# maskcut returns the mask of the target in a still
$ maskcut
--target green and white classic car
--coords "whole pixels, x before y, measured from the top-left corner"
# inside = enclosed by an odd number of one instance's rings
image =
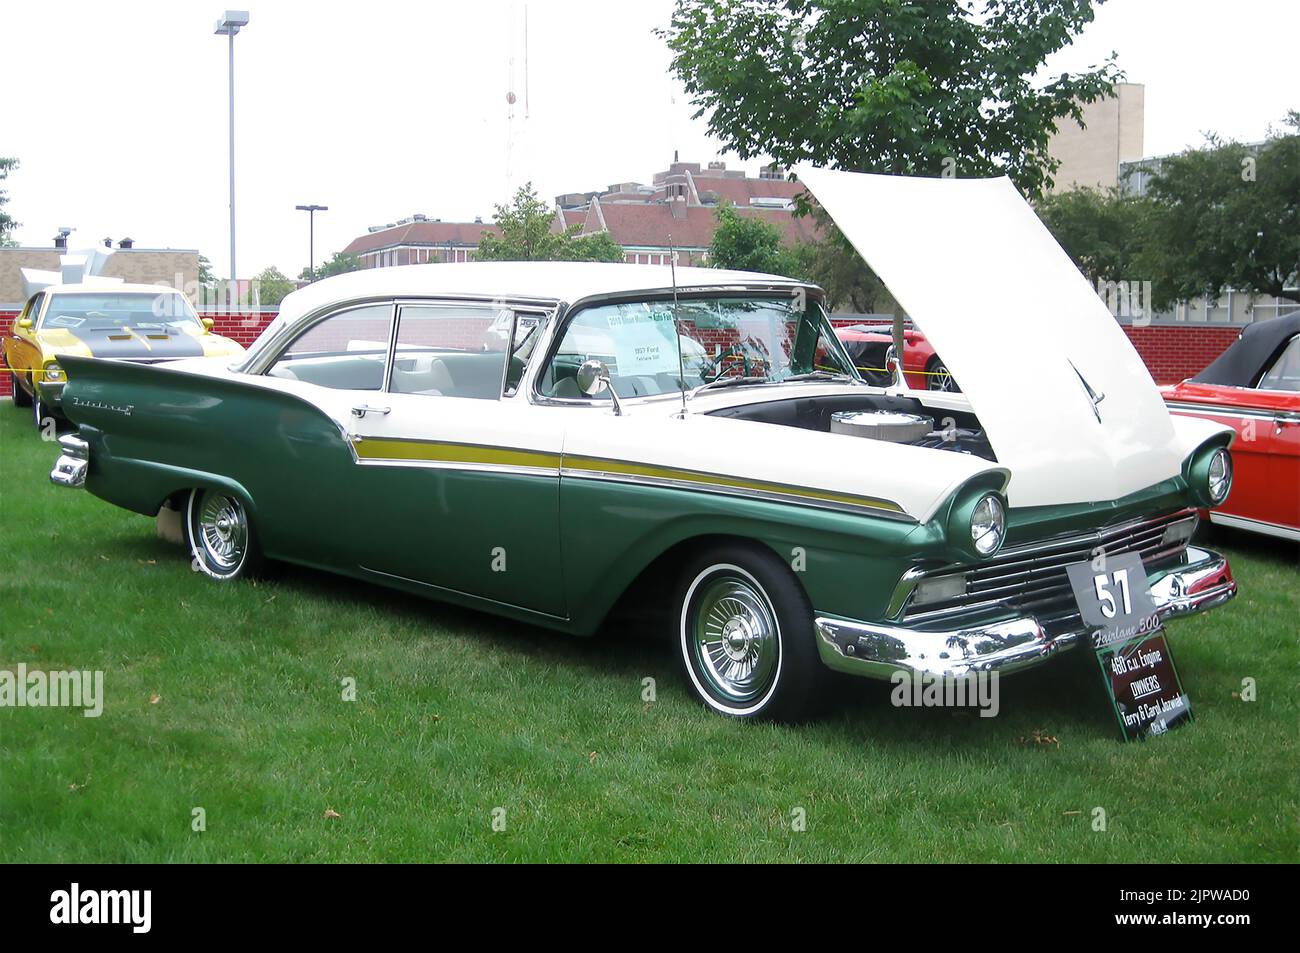
[[[813,172],[804,178],[962,379],[962,394],[863,383],[833,332],[818,288],[782,277],[699,268],[573,263],[439,264],[358,271],[297,290],[244,358],[228,368],[203,359],[145,366],[68,357],[64,410],[79,429],[65,438],[52,478],[139,513],[178,518],[197,568],[215,580],[235,580],[270,559],[302,564],[580,635],[592,635],[629,592],[645,593],[670,616],[688,683],[704,704],[726,716],[798,718],[819,698],[830,670],[887,678],[897,670],[946,676],[1026,668],[1080,642],[1084,630],[1065,567],[1105,553],[1140,553],[1162,618],[1224,603],[1237,591],[1224,558],[1189,544],[1198,508],[1223,500],[1230,484],[1229,429],[1169,414],[1137,355],[1097,297],[1006,181],[916,180]],[[1032,349],[1036,383],[1007,370]]]

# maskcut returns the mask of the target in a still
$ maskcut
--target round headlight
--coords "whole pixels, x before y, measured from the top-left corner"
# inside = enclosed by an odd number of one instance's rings
[[[1211,458],[1207,473],[1207,487],[1209,498],[1215,505],[1222,503],[1227,497],[1231,487],[1232,479],[1232,464],[1229,452],[1222,448],[1215,451]]]
[[[971,539],[975,549],[981,555],[987,556],[996,552],[1002,543],[1005,531],[1005,513],[1002,503],[996,495],[988,494],[979,500],[972,511],[970,526]]]
[[[61,367],[56,362],[52,362],[45,365],[44,370],[44,376],[46,381],[53,382],[63,381],[64,373]]]

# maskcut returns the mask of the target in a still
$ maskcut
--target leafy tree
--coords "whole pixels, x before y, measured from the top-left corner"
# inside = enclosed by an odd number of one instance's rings
[[[792,250],[782,246],[780,231],[776,226],[760,218],[741,215],[733,206],[724,204],[717,209],[718,225],[714,232],[708,255],[708,263],[711,267],[774,274],[800,278],[805,277],[795,272],[800,271],[805,263]]]
[[[279,305],[286,296],[297,288],[295,283],[273,266],[269,266],[256,275],[254,280],[258,289],[258,299],[262,305]]]
[[[302,280],[313,281],[332,276],[362,269],[362,263],[356,255],[340,251],[335,253],[330,259],[317,266],[314,272],[308,268],[302,269],[299,278]]]
[[[1292,110],[1284,124],[1291,132],[1271,130],[1265,142],[1258,147],[1208,136],[1207,147],[1165,159],[1147,187],[1153,208],[1145,229],[1137,268],[1152,278],[1154,307],[1161,310],[1177,300],[1205,296],[1216,299],[1226,287],[1300,301],[1295,285],[1300,264],[1300,114]]]
[[[968,0],[932,0],[922,3],[876,0],[677,0],[668,30],[659,31],[673,53],[672,66],[698,108],[695,116],[708,115],[709,131],[743,159],[766,155],[786,166],[804,162],[849,170],[927,175],[1009,175],[1025,195],[1038,196],[1049,184],[1057,163],[1046,150],[1059,119],[1081,119],[1081,105],[1106,97],[1122,75],[1111,58],[1092,70],[1037,80],[1046,59],[1066,46],[1093,19],[1093,4],[1084,0],[986,0],[978,7]]]
[[[198,257],[198,282],[201,287],[206,288],[215,287],[216,281],[217,280],[213,272],[210,260],[205,256],[201,254]]]
[[[580,226],[571,226],[566,232],[565,260],[584,261],[624,262],[624,251],[607,231],[585,236],[577,236],[576,232],[580,230]]]
[[[14,244],[10,233],[20,225],[7,214],[3,211],[3,207],[9,200],[6,190],[0,188],[0,247]],[[6,180],[10,171],[18,167],[19,159],[0,157],[0,181]]]
[[[713,267],[776,274],[816,283],[825,290],[827,307],[832,310],[845,305],[857,312],[870,312],[894,302],[884,286],[820,208],[812,208],[822,238],[783,247],[780,232],[775,226],[761,219],[741,215],[733,206],[723,205],[717,211],[718,222],[708,254],[708,264]]]
[[[1081,188],[1044,196],[1035,203],[1037,213],[1077,266],[1091,282],[1133,280],[1139,277],[1136,259],[1143,242],[1143,227],[1151,204],[1143,199],[1122,196],[1118,190],[1098,190]]]
[[[510,204],[496,206],[496,221],[501,233],[483,232],[476,255],[477,260],[501,260],[506,261],[547,260],[622,261],[625,253],[608,234],[578,237],[579,226],[572,226],[562,232],[553,231],[554,211],[537,194],[528,182],[519,188]]]
[[[825,289],[827,307],[832,310],[846,307],[855,313],[882,313],[896,311],[897,304],[884,285],[821,208],[816,206],[812,211],[819,226],[818,230],[822,237],[815,242],[797,247],[796,252],[805,261],[804,272],[808,278]]]

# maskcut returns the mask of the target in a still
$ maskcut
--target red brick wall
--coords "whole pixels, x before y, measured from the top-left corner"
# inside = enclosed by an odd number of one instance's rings
[[[1240,328],[1232,326],[1184,326],[1155,325],[1138,328],[1125,326],[1124,329],[1158,385],[1175,383],[1194,374],[1206,366],[1237,338]],[[214,331],[248,346],[275,316],[271,311],[248,315],[208,313],[202,315],[214,319]],[[17,313],[13,310],[0,310],[0,329],[7,334]],[[9,396],[11,381],[8,372],[0,372],[0,398]],[[837,325],[850,324],[854,321],[836,320]],[[0,353],[0,367],[3,367],[3,357]]]
[[[1124,330],[1158,385],[1173,384],[1192,376],[1207,366],[1238,338],[1241,328],[1230,326],[1180,326],[1153,325],[1144,327],[1124,326]]]

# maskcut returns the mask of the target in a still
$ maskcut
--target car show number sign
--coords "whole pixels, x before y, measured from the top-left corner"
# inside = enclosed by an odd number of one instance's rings
[[[609,318],[613,339],[618,376],[624,378],[638,375],[675,374],[679,366],[678,344],[675,323],[672,313],[667,311],[647,312],[643,310],[628,309]]]
[[[1191,704],[1181,685],[1148,588],[1146,573],[1138,554],[1130,553],[1067,566],[1068,575],[1095,653],[1113,709],[1125,740],[1143,739],[1162,734],[1191,720]]]

